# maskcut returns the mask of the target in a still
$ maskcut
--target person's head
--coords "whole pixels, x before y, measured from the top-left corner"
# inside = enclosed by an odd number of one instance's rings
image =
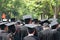
[[[33,22],[34,24],[38,24],[39,23],[38,19],[34,19]]]
[[[11,25],[9,26],[8,27],[9,31],[8,32],[10,33],[14,33],[16,29],[15,30],[15,25]]]
[[[11,23],[4,24],[8,26],[8,33],[14,33],[16,29],[15,28],[15,22],[11,22]]]
[[[46,23],[50,24],[50,23],[47,19],[43,19],[45,20],[40,20],[41,22],[40,23],[43,27],[44,23]]]
[[[25,22],[25,24],[31,24],[32,22],[31,18],[28,18],[24,20]]]
[[[17,21],[17,25],[20,25],[22,23],[18,22]]]
[[[60,24],[56,24],[55,27],[56,29],[60,28]]]
[[[35,34],[35,28],[28,28],[28,34]]]
[[[49,24],[47,23],[43,23],[44,28],[45,27],[49,27]]]
[[[9,31],[8,30],[8,26],[5,25],[5,24],[1,24],[3,25],[0,25],[1,30]]]
[[[23,19],[26,25],[27,24],[31,24],[32,22],[32,16],[30,15],[25,15],[24,14]]]
[[[60,31],[60,24],[57,24],[56,27],[57,31]]]

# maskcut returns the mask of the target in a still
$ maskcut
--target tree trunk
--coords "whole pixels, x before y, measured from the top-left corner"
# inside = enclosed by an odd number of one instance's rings
[[[53,12],[55,12],[53,17],[56,18],[57,16],[57,11],[56,10],[57,8],[55,6],[55,11]]]

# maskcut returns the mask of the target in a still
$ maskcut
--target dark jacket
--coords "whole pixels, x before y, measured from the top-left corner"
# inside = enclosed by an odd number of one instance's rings
[[[58,28],[56,32],[54,34],[54,40],[60,40],[60,28]]]
[[[35,36],[27,36],[23,38],[25,39],[23,40],[40,40]]]
[[[41,30],[43,31],[39,32],[39,36],[40,40],[53,40],[53,31],[49,29],[45,30]]]
[[[9,36],[8,33],[1,30],[0,35],[0,40],[9,40]]]

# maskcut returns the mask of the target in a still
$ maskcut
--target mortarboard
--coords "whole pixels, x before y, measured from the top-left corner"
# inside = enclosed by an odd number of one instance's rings
[[[23,21],[25,19],[32,18],[32,16],[30,15],[24,15],[23,17]]]
[[[55,29],[56,28],[58,24],[57,19],[51,18],[53,19],[48,19],[52,22],[49,24],[52,29]]]
[[[4,22],[0,23],[0,25],[5,24],[7,24],[7,22]]]
[[[26,24],[28,24],[31,20],[32,22],[32,16],[30,15],[25,15],[24,14],[23,19],[25,23]]]
[[[5,26],[6,27],[5,23],[0,23],[0,26],[1,30],[4,30]]]
[[[11,32],[14,33],[16,29],[15,28],[15,23],[17,22],[12,22],[4,25],[7,25],[9,30],[8,31],[10,34]]]
[[[33,19],[33,22],[38,22],[38,19]]]
[[[17,24],[15,23],[17,22],[13,22],[9,23],[5,24],[5,25],[9,26]]]
[[[26,24],[25,26],[28,28],[35,28],[37,26],[33,24]]]
[[[54,18],[48,20],[51,21],[50,26],[54,26],[54,25],[58,24],[57,19],[52,19]]]
[[[34,28],[37,26],[33,24],[28,24],[27,26],[25,25],[27,28],[27,32],[31,33],[37,30]]]
[[[48,20],[49,19],[44,19],[39,21],[42,23],[39,24],[43,25],[45,23],[51,24],[50,23]]]
[[[11,18],[11,22],[15,22],[16,20],[16,18]]]
[[[52,22],[51,22],[50,26],[52,27],[53,26],[58,24],[59,23],[54,21]]]

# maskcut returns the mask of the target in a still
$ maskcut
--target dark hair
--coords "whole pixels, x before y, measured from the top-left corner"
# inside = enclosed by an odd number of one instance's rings
[[[20,25],[20,22],[17,22],[18,25]]]
[[[3,24],[1,25],[0,26],[1,30],[5,30],[3,29],[7,26],[4,24]]]
[[[10,32],[14,33],[15,31],[16,30],[14,25],[12,25],[8,27],[9,31],[7,32],[12,33]]]
[[[24,20],[25,22],[25,24],[29,24],[29,23],[31,19],[32,18],[29,18]]]
[[[34,19],[33,21],[35,24],[39,23],[38,19]]]
[[[30,34],[34,32],[35,30],[35,28],[28,28],[28,31]]]
[[[49,27],[49,24],[47,23],[43,23],[44,28],[45,27]]]
[[[59,25],[57,24],[55,25],[54,25],[50,28],[55,29],[57,29],[55,28]]]

